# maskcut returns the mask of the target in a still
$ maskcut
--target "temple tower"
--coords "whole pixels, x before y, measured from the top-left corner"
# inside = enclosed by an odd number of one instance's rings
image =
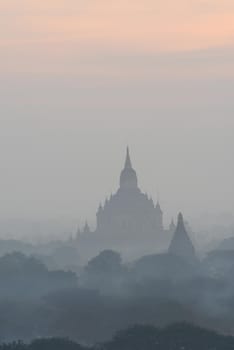
[[[122,171],[120,177],[120,189],[123,190],[137,190],[138,188],[138,183],[136,171],[133,169],[131,161],[129,152],[129,148],[127,147],[126,157],[124,169]]]
[[[169,253],[182,257],[189,261],[193,261],[197,260],[195,249],[191,240],[185,228],[183,217],[181,213],[179,213],[178,218],[177,226],[175,231],[171,242],[169,248]]]

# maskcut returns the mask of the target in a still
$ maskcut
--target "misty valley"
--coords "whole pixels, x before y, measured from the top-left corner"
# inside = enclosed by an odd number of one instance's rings
[[[96,228],[93,232],[86,221],[83,229],[79,229],[75,235],[63,240],[55,239],[40,244],[22,240],[0,239],[0,339],[0,349],[33,350],[59,349],[148,350],[234,349],[234,236],[212,244],[210,249],[199,249],[193,242],[194,234],[181,212],[178,215],[176,224],[173,219],[168,229],[164,227],[163,212],[159,203],[155,205],[152,199],[139,190],[136,172],[132,166],[128,147],[125,162],[121,175],[119,190],[98,207]]]
[[[234,350],[234,159],[234,0],[112,0],[0,0],[0,350]]]
[[[149,348],[166,349],[165,331],[184,342],[182,329],[188,330],[192,338],[194,333],[206,332],[188,325],[194,325],[207,329],[211,329],[221,334],[233,335],[234,313],[234,252],[231,248],[232,239],[227,250],[221,244],[219,249],[211,251],[203,258],[192,256],[184,257],[173,251],[143,256],[131,261],[123,261],[119,252],[112,250],[104,250],[83,264],[79,257],[79,253],[73,242],[58,241],[38,246],[15,241],[2,241],[0,245],[5,247],[5,254],[1,248],[0,269],[1,284],[0,289],[0,341],[6,343],[21,340],[27,343],[39,338],[68,338],[72,341],[89,347],[100,344],[108,349],[135,349],[134,340],[127,335],[135,325],[139,325],[140,333],[133,330],[139,337],[143,337],[141,341],[149,342]],[[176,231],[180,235],[184,228],[180,214]],[[152,345],[152,337],[162,345]],[[233,339],[227,340],[231,345],[233,349]],[[63,346],[76,348],[74,344]],[[35,348],[36,344],[32,343],[29,347]],[[227,349],[224,347],[217,347],[217,349]],[[171,349],[180,349],[178,346]],[[198,349],[203,349],[201,344]],[[139,345],[138,349],[144,349]]]

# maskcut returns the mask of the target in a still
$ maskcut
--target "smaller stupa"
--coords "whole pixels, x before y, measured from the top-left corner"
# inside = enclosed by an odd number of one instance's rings
[[[193,262],[197,259],[195,249],[191,240],[185,228],[183,217],[184,216],[180,213],[179,212],[177,225],[171,242],[169,248],[168,252],[171,254],[181,257],[189,261]]]

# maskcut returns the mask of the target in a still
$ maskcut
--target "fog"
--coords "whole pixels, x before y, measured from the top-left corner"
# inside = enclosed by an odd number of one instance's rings
[[[234,145],[232,136],[233,126],[233,81],[229,79],[145,79],[138,79],[132,82],[124,80],[112,82],[104,80],[86,79],[75,76],[64,77],[52,76],[20,76],[6,76],[1,85],[1,149],[1,192],[0,215],[1,219],[22,219],[44,221],[50,219],[83,223],[87,218],[94,226],[96,210],[100,201],[104,201],[105,197],[116,191],[125,155],[126,144],[130,146],[132,161],[138,175],[140,188],[156,200],[160,199],[167,223],[181,209],[191,220],[198,218],[201,214],[220,213],[232,213],[234,193],[232,184],[233,174],[232,150]]]
[[[26,236],[30,238],[25,222],[36,231],[46,235],[60,231],[58,235],[68,235],[87,220],[95,228],[95,216],[99,203],[116,191],[125,155],[126,145],[130,147],[133,165],[137,172],[140,188],[156,200],[160,199],[166,225],[182,210],[194,228],[199,229],[212,225],[216,217],[220,217],[220,225],[230,227],[234,222],[232,209],[234,204],[232,151],[233,147],[233,90],[234,86],[233,5],[230,1],[192,1],[189,5],[183,0],[178,0],[174,5],[164,1],[118,1],[58,1],[50,0],[45,3],[26,0],[20,2],[2,0],[0,6],[1,17],[0,50],[0,103],[1,107],[0,126],[1,192],[0,211],[0,236]],[[18,233],[14,228],[18,224]]]
[[[21,0],[0,0],[0,7],[0,293],[0,350],[51,349],[105,350],[234,349],[234,282],[234,165],[233,160],[234,132],[234,4],[229,0],[178,0],[174,2],[146,0],[94,0],[90,1],[72,0]]]
[[[74,246],[57,244],[44,247],[17,246],[18,250],[23,250],[28,253],[33,252],[34,256],[20,253],[10,253],[0,257],[0,277],[5,282],[1,285],[0,292],[1,327],[0,336],[2,342],[7,342],[19,339],[26,341],[43,337],[68,337],[83,344],[93,344],[110,340],[116,332],[137,325],[151,325],[157,327],[164,327],[174,323],[182,322],[191,323],[223,333],[233,335],[233,283],[232,278],[234,262],[233,255],[233,250],[227,251],[224,246],[218,250],[209,253],[204,259],[200,260],[195,256],[191,259],[175,255],[174,251],[144,256],[130,263],[125,263],[118,252],[106,249],[82,266],[76,255],[72,253]],[[183,326],[182,339],[189,337],[188,329]],[[57,250],[57,262],[52,249]],[[192,345],[197,340],[191,338]],[[4,249],[1,245],[1,256]],[[69,257],[69,261],[64,259],[65,256]],[[63,270],[58,268],[59,263]]]

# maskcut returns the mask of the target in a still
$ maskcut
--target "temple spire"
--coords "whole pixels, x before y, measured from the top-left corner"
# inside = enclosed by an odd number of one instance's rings
[[[185,228],[183,216],[181,212],[178,214],[178,217],[177,228],[180,232],[181,231],[185,232],[186,231]]]
[[[124,168],[121,173],[120,178],[120,188],[123,189],[128,189],[134,190],[132,189],[138,190],[137,177],[136,172],[132,167],[130,156],[129,147],[127,147],[125,164]]]
[[[169,248],[169,253],[179,256],[188,260],[192,262],[197,260],[195,249],[191,240],[185,228],[184,221],[182,213],[179,213],[178,218],[177,226],[175,231],[171,242]]]
[[[125,168],[132,168],[132,166],[130,156],[129,147],[127,146],[126,158],[125,163]]]

